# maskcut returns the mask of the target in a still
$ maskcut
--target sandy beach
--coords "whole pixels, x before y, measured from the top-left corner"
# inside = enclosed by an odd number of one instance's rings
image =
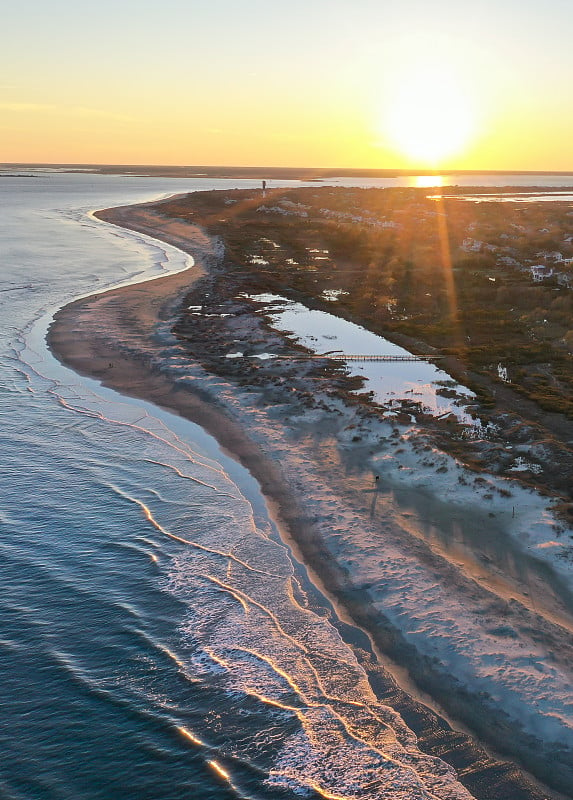
[[[294,388],[276,367],[243,384],[237,377],[237,367],[214,374],[192,357],[172,328],[202,281],[224,270],[222,246],[195,225],[163,216],[159,203],[97,212],[98,219],[163,240],[192,255],[195,265],[183,273],[83,298],[58,312],[48,338],[53,352],[65,364],[125,394],[147,399],[201,425],[256,478],[272,508],[283,537],[307,564],[315,580],[339,606],[343,615],[369,634],[374,651],[361,653],[377,695],[400,713],[417,736],[421,749],[450,763],[473,796],[481,798],[542,798],[548,794],[510,761],[501,761],[492,751],[517,760],[530,772],[564,793],[573,783],[572,631],[571,593],[573,586],[570,563],[562,557],[549,502],[530,489],[498,481],[492,476],[477,477],[433,446],[416,425],[381,419],[363,403],[349,403],[301,364]],[[282,338],[254,313],[237,316],[234,334],[264,350]],[[451,727],[441,716],[421,704],[412,686],[429,695],[454,721],[459,720],[484,744]],[[408,672],[403,690],[398,687],[388,669],[394,661]],[[209,344],[229,348],[229,332]],[[373,656],[376,649],[389,658],[386,667]]]

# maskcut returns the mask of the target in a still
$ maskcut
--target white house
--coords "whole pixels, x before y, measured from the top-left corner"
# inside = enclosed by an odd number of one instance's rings
[[[539,282],[550,277],[554,274],[553,268],[545,265],[535,265],[530,267],[532,277],[535,282]]]

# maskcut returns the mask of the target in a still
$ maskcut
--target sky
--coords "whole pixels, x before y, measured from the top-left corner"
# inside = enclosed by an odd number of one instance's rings
[[[326,167],[402,169],[573,170],[573,0],[258,0],[91,0],[30,0],[7,5],[2,14],[3,39],[0,51],[0,162]]]

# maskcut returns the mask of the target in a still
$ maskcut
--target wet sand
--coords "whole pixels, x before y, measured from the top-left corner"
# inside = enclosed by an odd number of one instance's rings
[[[100,219],[164,240],[193,256],[196,265],[183,273],[91,296],[71,304],[58,312],[48,337],[49,345],[60,360],[81,374],[87,375],[124,394],[145,399],[179,414],[202,426],[256,478],[275,513],[279,527],[333,598],[344,607],[346,617],[368,632],[378,648],[404,663],[419,679],[426,673],[423,661],[415,665],[416,655],[403,643],[395,630],[381,620],[366,588],[358,588],[349,580],[348,570],[333,558],[288,480],[281,465],[272,460],[247,429],[230,414],[228,407],[202,388],[177,385],[154,364],[158,323],[168,322],[175,317],[193,283],[211,269],[218,268],[219,260],[216,244],[196,226],[162,217],[160,213],[161,204],[97,212]],[[421,748],[449,762],[459,771],[460,779],[477,798],[513,800],[541,798],[548,795],[511,763],[499,761],[464,733],[453,730],[445,720],[399,688],[390,674],[365,650],[361,656],[378,696],[398,710],[419,738]],[[461,694],[452,705],[467,720],[480,711],[472,708],[472,699]],[[448,695],[448,687],[438,686],[430,674],[423,687],[438,697]]]

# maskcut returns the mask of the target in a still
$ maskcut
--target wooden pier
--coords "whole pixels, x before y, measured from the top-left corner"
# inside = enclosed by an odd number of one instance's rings
[[[443,355],[414,355],[410,354],[406,355],[368,354],[348,354],[340,352],[331,352],[322,354],[315,353],[297,356],[293,358],[316,359],[325,359],[359,362],[427,362],[445,358]],[[294,356],[288,356],[289,359]]]
[[[304,353],[276,354],[272,353],[264,354],[265,360],[307,360],[311,359],[318,360],[332,360],[354,362],[430,362],[445,358],[445,355],[415,355],[411,354],[405,355],[371,354],[349,354],[336,351],[331,351],[323,354],[315,353]],[[245,355],[239,354],[232,357],[255,358],[261,358],[260,354],[249,353]]]
[[[444,358],[444,355],[428,355],[424,356],[408,354],[409,355],[362,354],[331,353],[322,355],[313,353],[312,358],[327,358],[338,359],[347,361],[362,362],[404,362],[427,361]]]

